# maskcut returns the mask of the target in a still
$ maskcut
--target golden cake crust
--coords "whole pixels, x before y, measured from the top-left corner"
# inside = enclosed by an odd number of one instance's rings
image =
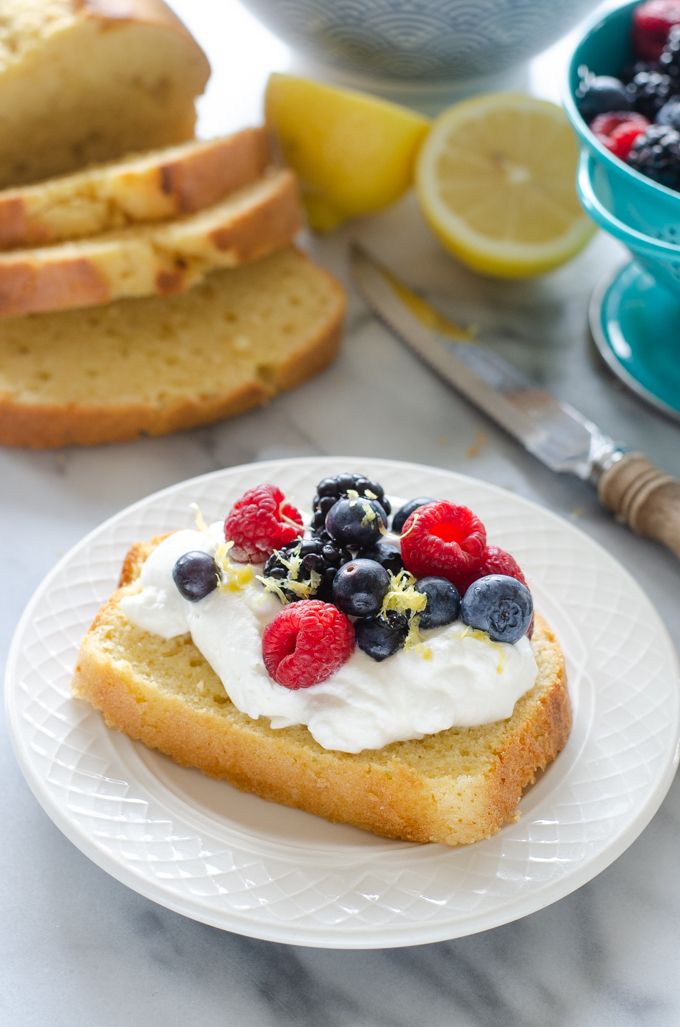
[[[254,720],[237,710],[227,697],[222,684],[186,634],[166,641],[132,626],[118,605],[122,595],[138,591],[137,578],[144,560],[163,537],[133,546],[126,558],[119,588],[102,608],[82,643],[72,683],[73,692],[103,712],[107,724],[173,757],[180,765],[197,767],[213,778],[223,778],[243,791],[338,822],[348,823],[384,836],[418,842],[465,844],[493,836],[514,813],[523,789],[563,748],[571,726],[571,711],[561,650],[550,628],[538,614],[533,638],[539,673],[535,686],[518,701],[510,719],[475,728],[454,728],[417,740],[393,743],[379,750],[351,754],[323,749],[303,726],[272,731],[266,718]]]
[[[185,144],[127,158],[35,184],[0,191],[0,249],[24,248],[80,239],[119,229],[132,224],[159,221],[191,213],[215,204],[229,193],[241,188],[262,174],[270,162],[264,128],[248,128],[229,136],[208,141],[193,140]]]
[[[271,171],[210,207],[170,222],[129,226],[118,231],[57,245],[0,253],[0,315],[18,315],[97,305],[125,297],[177,295],[204,279],[208,272],[220,267],[232,267],[254,260],[292,242],[300,226],[296,181],[290,170]]]

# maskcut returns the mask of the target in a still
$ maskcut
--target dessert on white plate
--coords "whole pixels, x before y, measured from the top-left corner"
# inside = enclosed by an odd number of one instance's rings
[[[512,816],[524,786],[561,750],[568,735],[571,717],[561,649],[544,621],[537,616],[520,568],[511,556],[487,542],[484,526],[467,507],[423,497],[403,505],[386,534],[391,507],[382,487],[358,474],[320,481],[309,528],[276,486],[259,485],[236,502],[224,523],[181,531],[134,546],[125,563],[120,588],[102,609],[83,642],[73,681],[74,692],[102,710],[108,723],[177,759],[263,797],[393,837],[458,845],[491,836]]]

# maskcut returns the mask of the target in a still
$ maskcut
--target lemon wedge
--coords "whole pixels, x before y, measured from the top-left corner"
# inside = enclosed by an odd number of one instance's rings
[[[416,173],[416,187],[423,214],[446,247],[473,269],[498,277],[521,278],[542,274],[562,265],[582,249],[596,229],[580,208],[575,189],[578,148],[564,111],[554,104],[518,94],[491,93],[463,101],[440,114],[420,151]]]
[[[301,78],[277,73],[270,76],[265,95],[265,122],[278,139],[283,158],[298,174],[310,225],[320,231],[329,231],[346,219],[375,211],[397,200],[412,184],[416,155],[429,126],[427,119],[400,106],[360,93]]]

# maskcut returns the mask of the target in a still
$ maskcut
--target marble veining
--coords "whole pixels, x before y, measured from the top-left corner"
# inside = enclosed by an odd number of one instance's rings
[[[110,878],[66,840],[38,806],[15,764],[3,720],[0,730],[2,833],[0,886],[0,1022],[15,1027],[212,1027],[224,1024],[254,1027],[553,1027],[675,1027],[680,1021],[678,840],[680,836],[680,789],[677,780],[651,825],[609,869],[569,897],[523,920],[468,938],[415,948],[362,952],[303,949],[243,938],[204,926],[155,905]],[[676,644],[680,643],[680,565],[662,548],[632,535],[604,512],[586,484],[551,474],[437,379],[368,315],[357,296],[352,293],[346,343],[336,364],[316,380],[241,418],[177,436],[97,449],[51,452],[0,451],[0,658],[3,662],[21,610],[40,580],[68,548],[105,518],[153,490],[216,468],[282,456],[348,452],[417,461],[468,473],[515,491],[573,520],[622,562],[655,602]],[[587,336],[586,307],[592,283],[625,255],[618,245],[600,235],[574,263],[536,283],[493,283],[464,271],[436,245],[408,198],[396,207],[311,244],[318,258],[347,282],[346,244],[355,236],[458,321],[478,324],[485,340],[612,434],[643,450],[667,471],[680,476],[680,428],[624,390],[602,365]],[[229,0],[222,0],[218,24],[225,34],[232,22],[264,56],[254,67],[243,109],[252,121],[265,65],[285,67],[286,52]],[[219,62],[219,38],[204,37],[209,0],[174,3],[212,53],[216,85],[202,105],[202,125],[219,132],[227,72]]]

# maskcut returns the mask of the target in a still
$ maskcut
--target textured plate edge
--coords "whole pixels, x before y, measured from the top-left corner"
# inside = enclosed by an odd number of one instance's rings
[[[292,464],[311,465],[327,462],[355,465],[365,462],[430,474],[439,474],[478,485],[507,499],[507,490],[472,476],[434,466],[382,458],[320,455],[235,465],[178,482],[127,506],[88,533],[66,553],[48,573],[31,597],[17,625],[9,650],[5,676],[5,709],[11,743],[20,769],[39,804],[64,835],[101,869],[142,896],[184,916],[220,929],[263,940],[315,948],[362,950],[429,944],[472,935],[523,918],[567,896],[602,872],[626,850],[650,822],[668,792],[680,759],[680,705],[676,705],[675,747],[656,786],[631,822],[595,857],[569,875],[535,891],[523,901],[515,899],[500,905],[485,915],[476,914],[457,919],[458,931],[452,925],[410,924],[373,929],[365,925],[340,938],[331,930],[297,929],[288,925],[243,923],[234,913],[211,917],[151,881],[128,870],[91,841],[89,837],[55,805],[40,776],[34,769],[18,725],[18,717],[14,702],[13,674],[19,657],[21,639],[36,606],[64,565],[99,535],[105,533],[119,520],[183,486],[206,481],[233,472],[260,469],[264,472]],[[513,493],[512,499],[576,533],[626,577],[646,601],[666,641],[675,670],[676,684],[680,684],[680,662],[668,630],[646,593],[625,568],[598,542],[581,529],[537,503]]]

